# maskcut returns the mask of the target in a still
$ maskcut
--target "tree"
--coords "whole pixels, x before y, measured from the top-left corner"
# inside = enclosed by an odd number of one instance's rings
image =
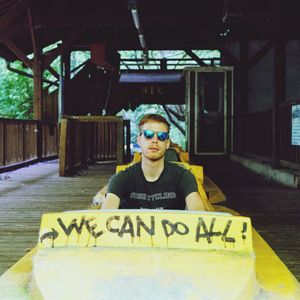
[[[0,79],[0,116],[5,117],[19,119],[33,119],[33,81],[32,79],[7,70],[4,59],[0,59],[0,70],[1,74]],[[14,63],[14,67],[23,70],[22,64],[19,62]]]

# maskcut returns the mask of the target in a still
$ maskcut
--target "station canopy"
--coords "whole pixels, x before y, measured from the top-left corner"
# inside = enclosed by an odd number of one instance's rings
[[[183,50],[192,49],[221,49],[225,41],[244,39],[271,39],[284,36],[289,39],[298,39],[300,31],[300,20],[298,16],[297,1],[245,0],[188,0],[184,1],[170,0],[90,0],[83,1],[67,0],[0,0],[0,33],[1,37],[0,50],[0,56],[12,61],[18,59],[22,53],[26,55],[33,53],[33,42],[41,49],[60,40],[66,49],[72,47],[72,50],[88,50],[93,43],[103,43],[113,49],[118,50],[179,49]]]

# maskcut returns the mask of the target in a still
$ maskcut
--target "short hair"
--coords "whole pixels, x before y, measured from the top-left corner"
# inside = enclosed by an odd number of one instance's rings
[[[149,121],[153,121],[163,123],[168,126],[168,133],[170,129],[170,125],[169,123],[165,118],[160,115],[156,114],[147,114],[145,115],[140,120],[138,126],[139,127],[139,131],[141,131],[141,127],[147,122]]]

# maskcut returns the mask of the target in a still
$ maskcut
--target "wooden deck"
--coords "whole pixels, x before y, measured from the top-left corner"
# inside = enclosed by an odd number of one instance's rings
[[[92,198],[101,187],[106,184],[107,180],[115,171],[115,164],[104,164],[91,166],[87,169],[81,170],[75,177],[58,177],[58,160],[35,164],[31,166],[14,171],[0,174],[0,275],[4,272],[13,264],[17,261],[26,253],[26,250],[36,246],[41,217],[43,213],[70,210],[86,209],[92,202]]]
[[[91,204],[91,200],[99,188],[103,186],[114,172],[115,164],[92,165],[87,169],[81,170],[75,177],[58,177],[58,161],[49,161],[0,175],[0,275],[25,254],[26,249],[31,248],[36,244],[41,215],[46,212],[85,209]],[[243,214],[251,217],[254,226],[261,234],[286,264],[299,281],[300,278],[300,191],[282,186],[253,173],[241,166],[228,160],[210,160],[204,166],[204,170],[220,187],[227,197],[226,206],[236,210]]]

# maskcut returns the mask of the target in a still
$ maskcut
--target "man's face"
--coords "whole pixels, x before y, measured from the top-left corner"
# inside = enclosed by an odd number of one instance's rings
[[[169,147],[170,145],[170,140],[168,139],[164,141],[159,140],[157,136],[157,132],[168,132],[168,128],[166,124],[159,122],[150,120],[143,124],[141,129],[142,133],[145,130],[151,130],[155,132],[156,134],[150,139],[147,138],[142,134],[138,136],[137,141],[139,145],[141,148],[143,156],[144,156],[150,160],[156,161],[162,158]]]

